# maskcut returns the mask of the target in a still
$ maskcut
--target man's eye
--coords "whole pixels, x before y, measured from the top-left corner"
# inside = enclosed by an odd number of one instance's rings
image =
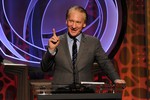
[[[71,20],[69,20],[69,22],[74,22]]]

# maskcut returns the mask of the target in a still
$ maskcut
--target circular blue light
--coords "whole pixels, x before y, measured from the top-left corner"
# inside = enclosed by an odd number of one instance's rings
[[[73,0],[39,0],[35,0],[27,1],[29,0],[21,1],[15,0],[11,1],[7,0],[2,0],[1,3],[2,8],[6,21],[7,22],[3,21],[5,19],[1,19],[0,26],[0,31],[1,35],[0,38],[1,42],[3,45],[0,49],[0,53],[2,54],[4,58],[13,61],[23,63],[30,65],[39,66],[42,56],[46,50],[46,46],[49,38],[51,37],[52,33],[52,28],[55,28],[58,35],[59,35],[63,34],[66,30],[67,28],[65,24],[65,14],[67,9],[71,6],[75,5],[79,5],[83,7],[87,10],[89,16],[89,20],[88,21],[87,26],[83,31],[87,34],[97,37],[101,42],[103,48],[108,55],[110,54],[114,47],[119,36],[122,22],[122,13],[120,9],[121,5],[121,1],[117,0]],[[10,27],[9,34],[8,34],[3,26],[5,25],[5,22]]]

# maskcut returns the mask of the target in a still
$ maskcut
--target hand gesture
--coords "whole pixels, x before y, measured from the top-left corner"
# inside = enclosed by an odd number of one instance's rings
[[[56,34],[56,32],[54,28],[53,30],[53,36],[49,39],[48,44],[48,48],[49,50],[54,51],[59,44],[60,43],[60,39],[59,38]]]

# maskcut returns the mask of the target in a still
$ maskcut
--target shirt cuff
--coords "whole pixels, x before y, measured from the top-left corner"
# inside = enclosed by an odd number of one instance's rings
[[[56,49],[53,51],[48,49],[49,52],[53,57],[56,53]]]

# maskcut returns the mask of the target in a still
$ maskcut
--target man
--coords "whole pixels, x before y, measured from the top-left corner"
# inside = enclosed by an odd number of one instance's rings
[[[113,65],[109,59],[108,58],[101,45],[99,40],[96,38],[91,36],[85,35],[82,31],[83,28],[86,27],[87,15],[86,10],[79,6],[73,6],[67,11],[66,16],[66,24],[68,28],[68,32],[67,33],[60,36],[56,35],[55,29],[53,29],[53,36],[49,39],[48,44],[48,49],[46,53],[45,53],[41,62],[41,67],[43,71],[47,71],[52,70],[54,71],[53,80],[53,84],[66,84],[79,83],[83,81],[87,81],[89,82],[93,81],[91,70],[91,68],[94,62],[97,62],[105,73],[106,73],[113,83],[118,83],[125,84],[125,81],[121,79],[115,70]],[[78,48],[72,51],[72,47],[74,44],[74,40],[77,47]],[[73,54],[77,49],[77,52],[74,56]]]

